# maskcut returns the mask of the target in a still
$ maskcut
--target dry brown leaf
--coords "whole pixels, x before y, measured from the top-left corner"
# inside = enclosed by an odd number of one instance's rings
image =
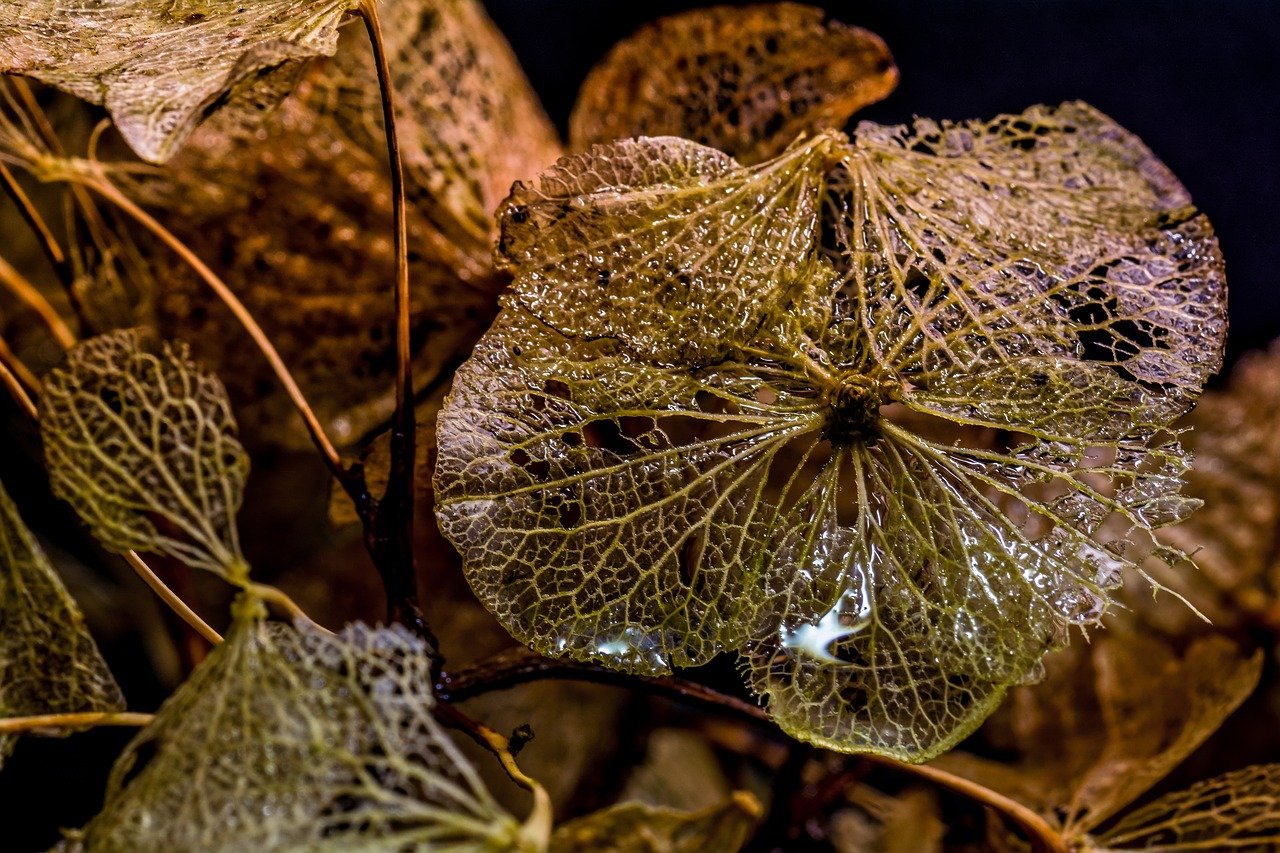
[[[382,157],[343,140],[332,122],[304,97],[286,101],[256,137],[220,125],[203,127],[158,180],[136,188],[186,244],[215,268],[266,330],[331,436],[341,445],[353,442],[391,416],[394,404],[391,197]],[[189,340],[200,357],[224,378],[247,436],[302,450],[311,442],[267,365],[230,313],[177,258],[157,249],[158,278],[166,283],[157,298],[157,312],[164,334]],[[438,249],[439,238],[430,223],[412,207],[409,212],[411,315],[415,378],[419,388],[432,384],[484,328],[496,307],[491,285],[465,286]]]
[[[387,54],[397,98],[397,127],[411,202],[442,234],[485,267],[489,262],[496,207],[516,180],[531,175],[555,161],[562,153],[558,138],[506,40],[476,0],[401,0],[387,4],[382,14]],[[366,151],[379,151],[384,146],[380,104],[371,55],[366,46],[341,51],[325,81],[336,122]]]
[[[854,112],[887,96],[897,84],[898,72],[883,41],[872,32],[825,19],[821,9],[790,2],[743,7],[720,6],[694,10],[651,23],[618,44],[586,78],[570,121],[570,140],[575,150],[630,136],[681,136],[717,148],[750,165],[778,154],[800,133],[842,127]]]
[[[1018,760],[1004,764],[957,752],[937,759],[936,765],[996,790],[1035,809],[1060,826],[1066,835],[1079,836],[1107,819],[1159,781],[1218,728],[1255,687],[1263,664],[1260,652],[1246,658],[1232,642],[1215,636],[1195,641],[1181,657],[1155,638],[1113,631],[1077,652],[1073,650],[1048,659],[1049,674],[1041,684],[1015,690],[991,727],[998,734],[1002,723],[1008,743],[999,744],[1018,752]]]

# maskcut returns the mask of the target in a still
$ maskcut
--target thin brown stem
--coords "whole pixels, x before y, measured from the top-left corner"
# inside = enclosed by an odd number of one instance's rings
[[[973,781],[929,765],[909,765],[886,758],[867,756],[872,760],[910,773],[972,799],[994,810],[1019,827],[1026,833],[1034,850],[1044,853],[1067,853],[1068,849],[1065,839],[1044,818],[1028,807],[1016,801]]]
[[[513,752],[510,738],[465,714],[451,704],[441,703],[435,707],[435,714],[441,722],[465,734],[480,746],[494,755],[510,779],[517,785],[533,794],[534,806],[530,818],[526,822],[526,830],[544,842],[550,834],[552,818],[551,802],[544,788],[520,768]]]
[[[249,583],[246,588],[249,593],[266,603],[273,605],[286,614],[292,620],[296,622],[301,621],[307,623],[314,628],[325,633],[331,633],[312,619],[295,601],[282,590],[276,587],[265,584],[255,583]]]
[[[415,434],[410,326],[410,298],[407,241],[407,220],[404,171],[396,129],[395,96],[379,17],[377,0],[362,0],[359,9],[373,52],[379,85],[392,190],[395,257],[395,335],[396,355],[395,406],[390,433],[390,470],[386,489],[372,514],[372,524],[366,523],[366,543],[382,575],[387,594],[390,619],[410,625],[427,639],[438,652],[438,646],[419,608],[413,555]]]
[[[764,709],[700,684],[667,677],[635,677],[586,663],[548,659],[527,650],[518,650],[498,655],[466,668],[441,674],[437,691],[444,702],[455,702],[540,679],[576,680],[630,687],[695,705],[767,726],[775,725]],[[1026,806],[972,781],[928,765],[906,763],[886,756],[864,755],[865,760],[920,778],[969,798],[991,808],[1024,831],[1038,853],[1067,853],[1065,840],[1045,819]]]
[[[727,695],[698,683],[671,677],[651,677],[635,676],[576,661],[545,658],[530,651],[521,649],[499,654],[461,670],[441,672],[437,689],[442,701],[459,702],[486,693],[548,678],[590,682],[622,687],[642,687],[646,692],[724,713],[742,719],[766,724],[770,722],[767,713],[758,705]]]
[[[143,727],[151,723],[154,718],[153,714],[126,712],[82,712],[78,713],[51,714],[0,719],[0,736],[38,730],[80,728],[107,726]]]
[[[33,420],[38,420],[38,410],[29,393],[11,367],[4,359],[0,357],[0,381],[4,384],[15,401],[28,417]],[[5,351],[9,350],[6,345]]]
[[[117,187],[104,177],[83,177],[87,186],[136,221],[159,239],[197,273],[227,307],[263,354],[302,418],[307,430],[333,475],[345,486],[349,477],[339,455],[275,347],[249,311],[224,281],[198,257],[175,235],[157,220],[121,192]]]
[[[40,380],[15,354],[4,339],[0,337],[0,365],[5,371],[5,384],[9,385],[12,381],[11,394],[14,386],[25,395],[28,391],[39,394],[41,386]]]
[[[67,256],[46,222],[7,166],[0,161],[0,181],[9,197],[13,200],[24,220],[36,235],[43,251],[60,278],[66,279],[69,275],[69,264]]]
[[[76,343],[76,336],[57,311],[34,285],[5,259],[0,256],[0,285],[10,292],[37,315],[63,349],[68,349]]]
[[[170,609],[202,637],[212,644],[217,645],[223,641],[223,637],[209,625],[197,614],[170,588],[166,585],[137,553],[131,550],[125,554],[126,561],[134,571]]]

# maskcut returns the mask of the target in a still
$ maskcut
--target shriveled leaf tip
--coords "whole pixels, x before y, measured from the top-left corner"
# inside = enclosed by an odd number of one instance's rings
[[[303,59],[335,52],[338,22],[355,4],[354,0],[116,0],[88,3],[77,0],[17,0],[0,4],[0,71],[28,75],[106,108],[130,145],[142,158],[155,162],[167,161],[206,115],[224,106],[243,111],[262,111],[289,94]]]

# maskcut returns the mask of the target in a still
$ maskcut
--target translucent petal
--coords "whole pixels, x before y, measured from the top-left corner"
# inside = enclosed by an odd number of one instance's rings
[[[1108,850],[1213,851],[1236,850],[1270,850],[1280,846],[1280,764],[1250,766],[1198,783],[1186,789],[1167,794],[1129,814],[1097,840]]]
[[[761,324],[813,286],[813,278],[823,274],[810,250],[818,237],[822,174],[836,137],[821,136],[792,148],[773,161],[746,170],[718,151],[678,138],[643,138],[594,147],[587,154],[567,156],[542,175],[536,187],[518,183],[498,213],[503,230],[498,255],[516,272],[511,299],[566,336],[617,337],[634,350],[671,364],[713,363],[756,336]]]
[[[762,495],[770,471],[778,468],[791,440],[815,431],[821,423],[813,400],[785,398],[766,405],[756,398],[763,384],[745,365],[726,364],[699,374],[652,367],[608,340],[582,345],[555,333],[520,311],[505,312],[458,374],[438,430],[439,452],[436,471],[437,514],[443,531],[462,552],[472,589],[516,637],[547,653],[602,660],[634,671],[654,672],[705,661],[721,649],[735,647],[757,612],[775,606],[753,595],[735,596],[736,591],[766,583],[763,554],[779,510]]]

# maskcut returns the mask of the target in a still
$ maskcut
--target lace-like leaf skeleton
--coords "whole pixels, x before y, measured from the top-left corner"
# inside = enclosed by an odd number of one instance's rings
[[[305,849],[310,850],[399,849],[531,851],[544,848],[546,839],[527,836],[522,825],[495,802],[473,768],[432,717],[430,661],[425,644],[401,627],[373,629],[356,623],[334,636],[301,622],[296,626],[263,621],[251,602],[242,602],[230,635],[160,709],[154,721],[127,747],[112,770],[103,811],[76,835],[76,849],[181,850]]]
[[[1188,461],[1170,424],[1190,407],[1221,360],[1225,327],[1223,266],[1211,228],[1171,173],[1132,135],[1086,104],[1069,103],[980,122],[917,121],[913,128],[861,124],[852,139],[832,131],[800,139],[775,159],[745,167],[718,150],[672,137],[627,139],[566,157],[530,185],[518,184],[500,210],[500,256],[515,276],[502,313],[458,374],[438,425],[437,511],[442,530],[461,552],[472,588],[515,637],[539,650],[647,674],[701,664],[724,650],[741,652],[747,679],[785,731],[827,747],[925,761],[973,731],[1011,685],[1035,678],[1042,655],[1067,641],[1070,627],[1096,624],[1124,570],[1153,556],[1175,565],[1187,558],[1149,535],[1196,507],[1178,493]],[[1112,542],[1102,526],[1128,531]]]

